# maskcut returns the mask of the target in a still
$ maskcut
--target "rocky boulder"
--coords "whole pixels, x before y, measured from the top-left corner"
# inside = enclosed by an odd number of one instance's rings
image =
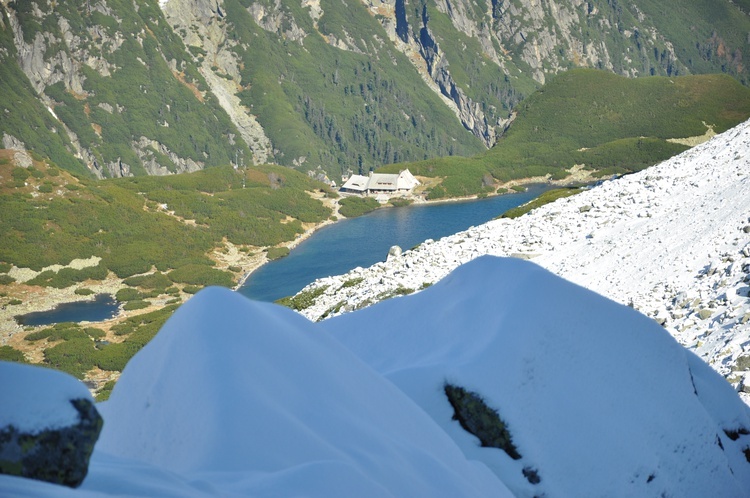
[[[94,401],[85,386],[74,378],[64,373],[44,368],[6,362],[0,362],[0,377],[5,380],[0,386],[0,473],[76,487],[82,483],[87,474],[89,460],[104,422],[94,406]]]

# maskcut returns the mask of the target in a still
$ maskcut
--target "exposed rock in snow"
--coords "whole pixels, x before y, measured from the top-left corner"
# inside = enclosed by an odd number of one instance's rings
[[[94,402],[85,386],[67,374],[45,368],[0,361],[0,456],[0,473],[75,487],[79,485],[86,476],[90,457],[102,426],[102,419],[94,406]]]
[[[366,269],[359,268],[341,276],[319,279],[301,292],[328,285],[327,289],[303,314],[313,320],[362,307],[399,288],[418,289],[442,279],[452,269],[483,254],[515,256],[530,259],[557,274],[619,302],[629,304],[662,324],[681,343],[690,348],[742,390],[744,382],[750,391],[750,374],[745,382],[746,371],[734,371],[738,358],[750,356],[750,233],[743,228],[750,225],[750,123],[745,123],[646,171],[604,183],[578,195],[556,201],[515,220],[500,219],[436,241],[427,241],[417,248]],[[362,280],[357,286],[341,287],[354,277]]]
[[[635,311],[561,279],[529,261],[483,256],[461,267],[429,289],[415,295],[389,301],[318,323],[423,407],[460,446],[468,457],[484,462],[518,496],[747,496],[750,489],[750,464],[743,453],[750,444],[749,430],[750,410],[719,375],[682,346],[652,320]],[[481,443],[452,419],[454,409],[446,398],[445,385],[458,386],[480,397],[498,415],[512,440],[511,451],[489,447],[487,439],[503,440],[502,429],[487,437],[487,409],[470,408],[480,420]],[[463,406],[479,405],[474,398]]]
[[[99,405],[106,424],[91,461],[88,477],[77,490],[9,476],[0,476],[0,496],[198,496],[376,496],[616,496],[750,496],[750,410],[721,376],[680,345],[656,323],[633,310],[566,281],[532,263],[511,258],[480,257],[425,291],[315,324],[278,305],[252,302],[226,289],[208,288],[183,305],[126,367],[108,402]],[[23,387],[32,393],[40,386],[24,381]]]

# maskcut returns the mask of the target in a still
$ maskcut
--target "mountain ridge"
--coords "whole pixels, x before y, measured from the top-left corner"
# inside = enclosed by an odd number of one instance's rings
[[[189,171],[217,164],[273,162],[306,171],[321,169],[336,181],[341,173],[401,162],[450,155],[470,156],[493,144],[507,126],[517,104],[553,75],[574,67],[593,67],[624,75],[675,75],[724,72],[747,84],[747,71],[742,62],[750,20],[734,3],[692,0],[668,12],[659,0],[642,0],[626,6],[601,0],[525,4],[517,1],[494,1],[481,5],[463,1],[361,1],[345,7],[339,0],[295,2],[262,0],[138,1],[131,5],[117,0],[64,2],[3,0],[3,80],[14,81],[15,94],[25,87],[20,110],[17,101],[0,102],[13,118],[0,123],[3,132],[70,169],[91,172],[100,177]],[[30,129],[16,113],[41,115],[47,106],[53,111]],[[127,69],[131,86],[124,86],[122,70]],[[10,73],[21,70],[29,81]],[[207,124],[205,131],[195,126],[196,122]]]

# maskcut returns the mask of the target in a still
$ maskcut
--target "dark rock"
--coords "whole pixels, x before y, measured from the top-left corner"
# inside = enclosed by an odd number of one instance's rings
[[[82,483],[87,473],[89,460],[103,425],[103,421],[91,400],[85,399],[69,400],[79,415],[78,424],[60,428],[42,430],[36,433],[23,433],[11,425],[0,428],[0,473],[12,475],[75,487]]]
[[[512,438],[505,424],[500,418],[496,410],[486,405],[482,397],[475,393],[466,390],[461,387],[451,385],[446,383],[444,389],[450,403],[454,410],[454,417],[465,430],[478,437],[483,447],[494,447],[504,450],[512,459],[519,460],[521,456],[512,442]]]
[[[527,479],[529,483],[534,484],[538,484],[542,481],[538,473],[538,470],[530,467],[524,467],[522,470],[523,475]]]

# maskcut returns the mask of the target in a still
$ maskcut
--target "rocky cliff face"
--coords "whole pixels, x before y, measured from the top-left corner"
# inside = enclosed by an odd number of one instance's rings
[[[708,16],[698,0],[682,2],[680,9],[666,9],[638,0],[626,4],[617,0],[483,0],[361,0],[357,2],[306,0],[141,0],[120,4],[105,0],[20,0],[2,0],[2,58],[7,72],[15,64],[29,81],[23,83],[53,115],[34,138],[7,119],[0,130],[26,143],[34,151],[57,135],[67,152],[97,176],[179,173],[218,164],[274,162],[310,171],[320,167],[330,173],[445,155],[470,155],[493,145],[507,126],[515,105],[554,75],[573,67],[593,67],[629,76],[726,72],[747,83],[742,54],[747,51],[750,20],[731,0],[715,1]],[[0,104],[8,111],[14,106],[0,97]]]
[[[249,109],[242,104],[237,94],[243,87],[239,69],[240,61],[234,49],[237,45],[228,32],[232,27],[226,23],[225,12],[222,0],[171,0],[164,5],[163,11],[168,21],[177,32],[184,33],[183,40],[188,49],[193,49],[202,56],[198,61],[200,71],[221,106],[227,113],[236,127],[242,139],[250,148],[252,155],[249,159],[254,164],[272,163],[273,155],[271,144],[262,127]],[[279,24],[268,18],[266,25],[271,29],[278,29]],[[262,9],[257,12],[260,22],[267,16]],[[292,38],[296,37],[292,29]]]
[[[240,136],[209,91],[161,14],[156,3],[142,1],[111,5],[105,0],[62,3],[44,0],[33,0],[26,2],[3,2],[2,13],[12,37],[12,46],[7,47],[8,64],[17,64],[43,105],[51,112],[58,124],[52,132],[65,134],[69,154],[73,155],[98,177],[116,177],[137,174],[162,174],[192,171],[215,164],[227,163],[232,150],[231,135]],[[218,122],[218,126],[208,130],[194,130],[204,122]]]
[[[722,60],[720,69],[746,80],[747,74],[741,63],[741,52],[747,48],[747,40],[735,39],[725,48],[727,33],[717,34],[716,27],[705,23],[693,23],[689,34],[666,22],[697,12],[693,6],[679,13],[648,12],[635,1],[626,6],[617,1],[493,0],[478,3],[465,0],[437,0],[433,2],[383,1],[362,0],[380,21],[397,47],[409,55],[414,64],[450,104],[464,126],[490,147],[506,122],[521,93],[545,82],[551,76],[572,67],[593,67],[632,77],[651,75],[674,75],[700,72],[708,60]],[[734,5],[725,5],[718,9],[728,16],[744,17]],[[517,91],[493,87],[488,79],[511,80],[509,87]],[[469,75],[469,81],[458,81],[455,74]],[[471,67],[478,58],[483,69]],[[679,45],[681,56],[677,55],[675,45]],[[456,45],[449,50],[442,45]]]

